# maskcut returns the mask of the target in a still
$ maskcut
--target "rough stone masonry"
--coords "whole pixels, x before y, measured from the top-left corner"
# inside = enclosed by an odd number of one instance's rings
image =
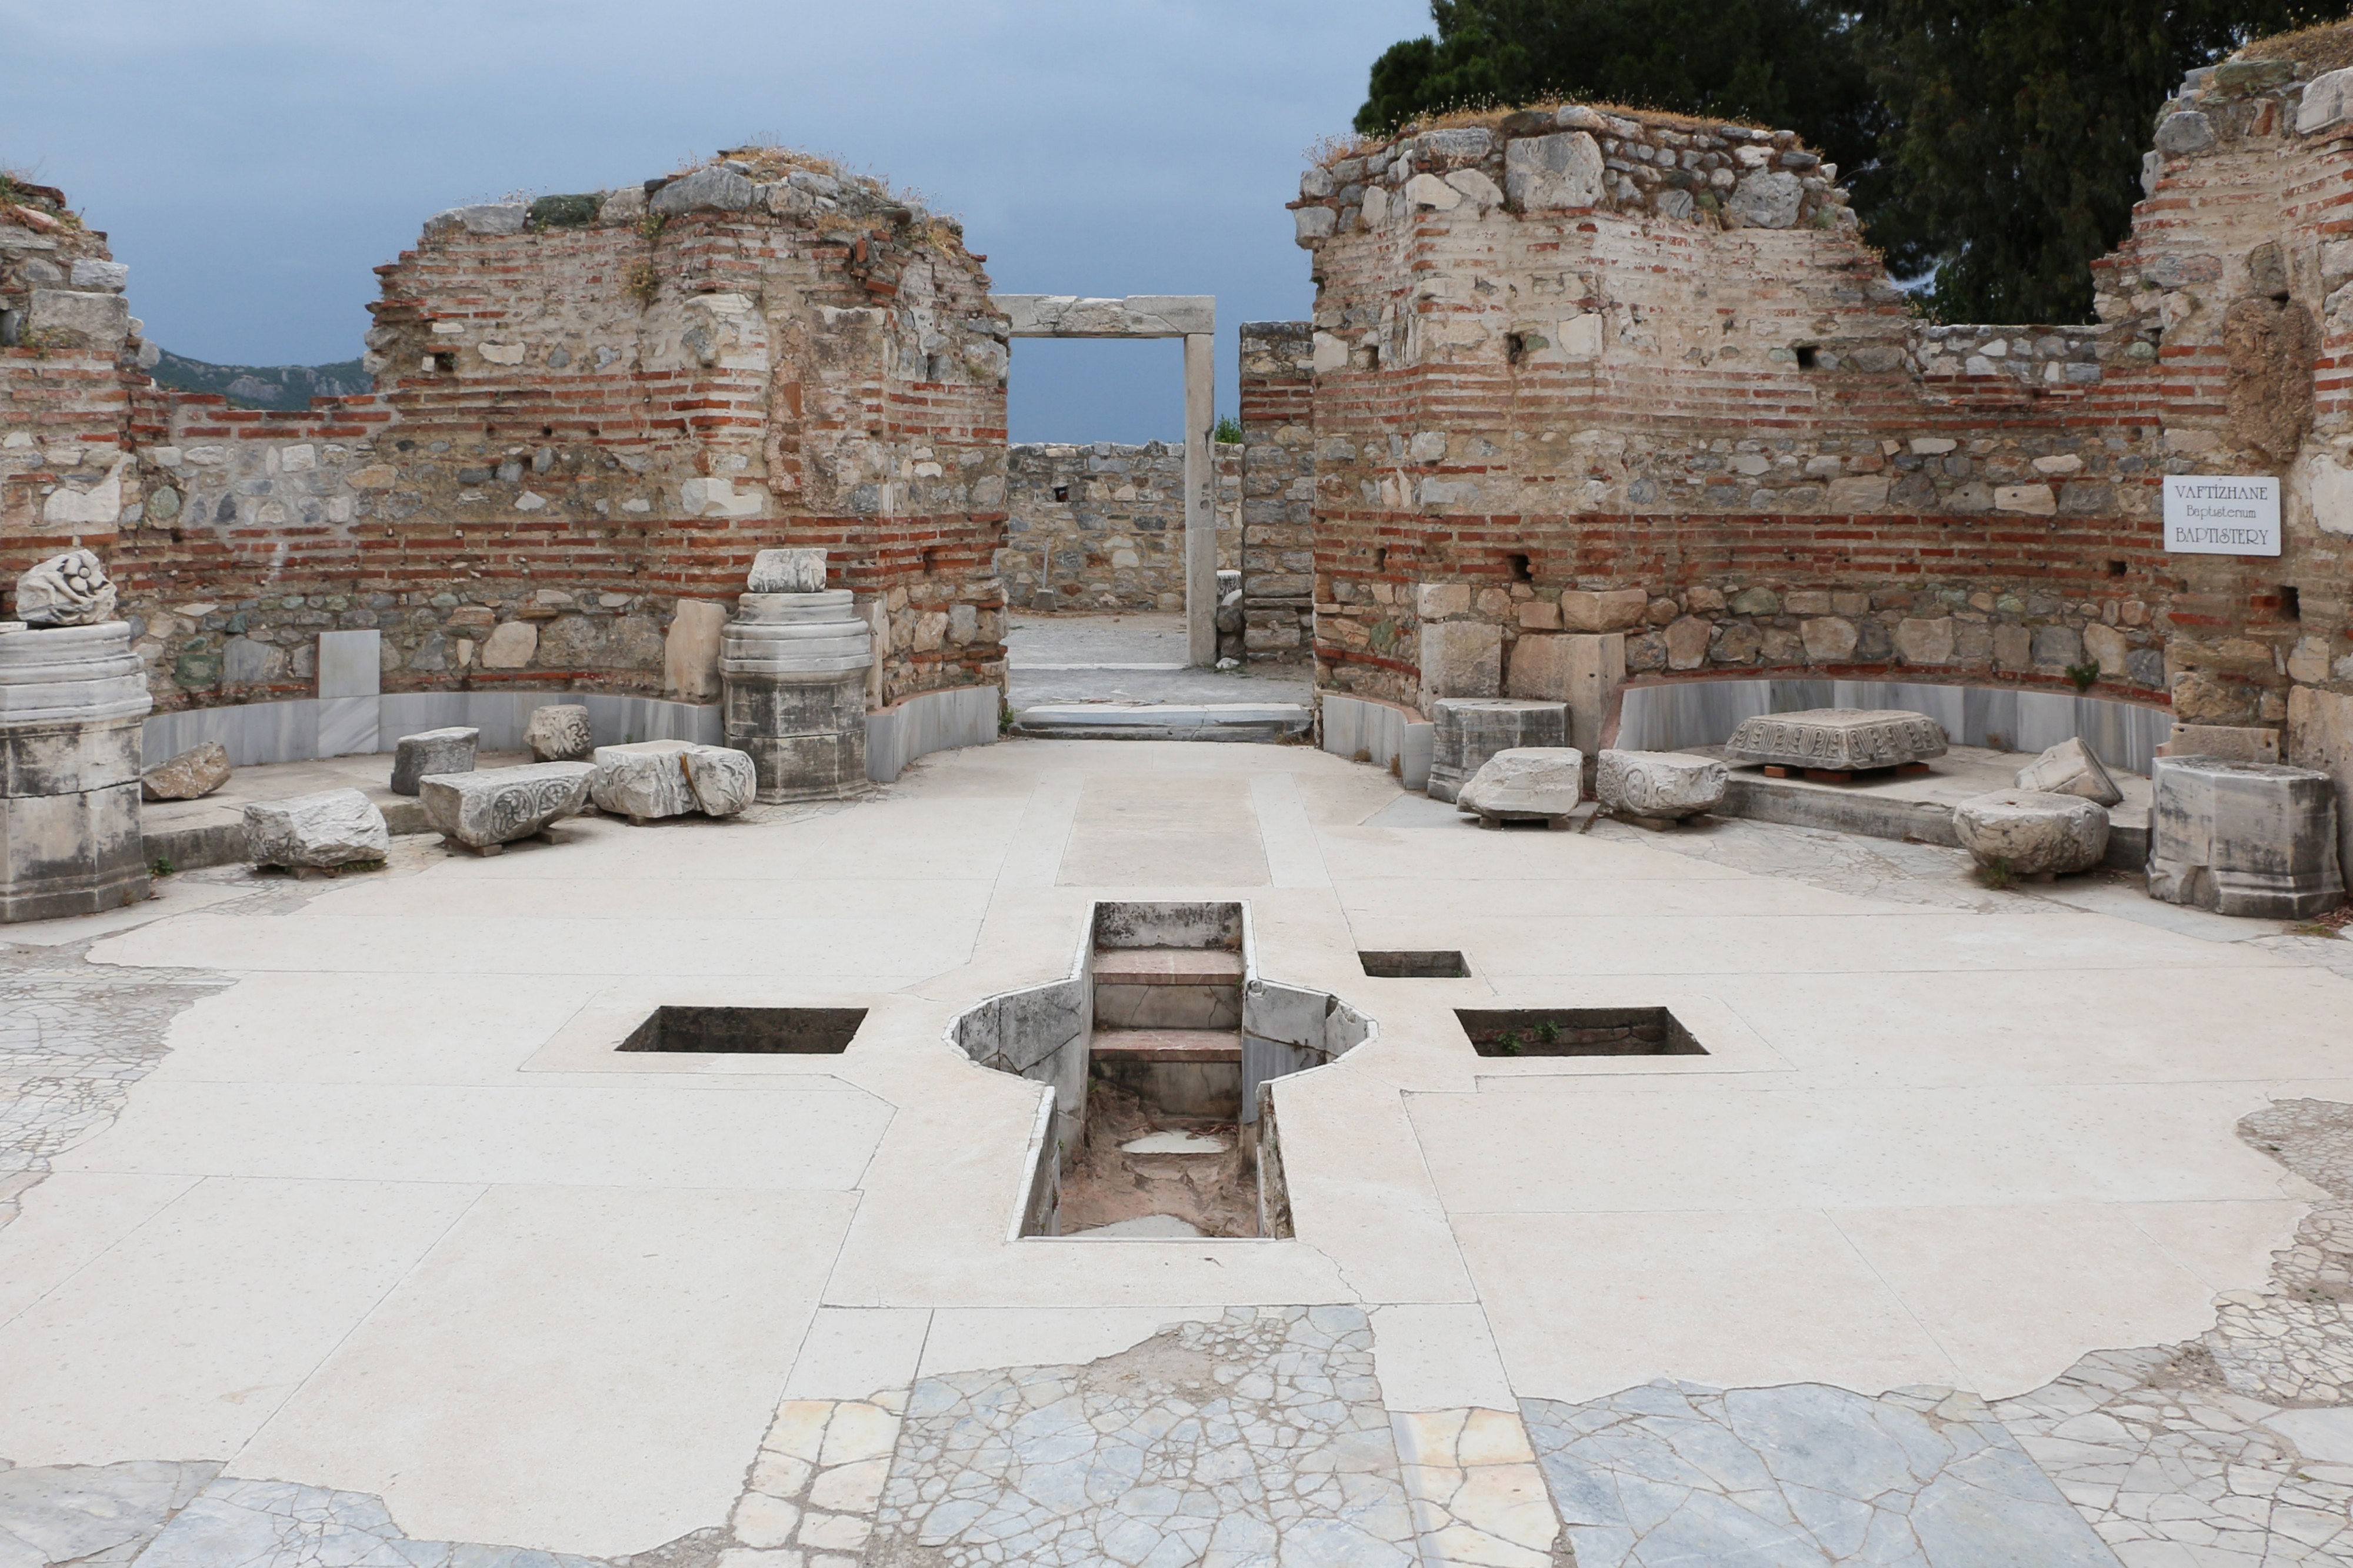
[[[1293,216],[1313,265],[1314,630],[1319,687],[1426,709],[1438,695],[1552,696],[1560,637],[1606,638],[1635,682],[1772,674],[1891,679],[2055,690],[2168,708],[2185,723],[2291,730],[2289,750],[2344,744],[2353,720],[2353,429],[2338,363],[2353,324],[2353,223],[2337,189],[2353,164],[2353,118],[2298,113],[2308,89],[2337,106],[2335,80],[2288,60],[2242,60],[2194,76],[2163,114],[2146,199],[2123,247],[2097,266],[2097,326],[1934,326],[1912,315],[1856,230],[1835,172],[1787,131],[1575,105],[1486,116],[1348,148],[1306,171]],[[2278,559],[2167,554],[2158,519],[2167,473],[2270,474],[2284,479],[2284,551]]]
[[[14,186],[0,224],[0,573],[77,542],[100,551],[119,580],[159,709],[311,695],[320,630],[380,628],[385,691],[518,685],[716,698],[708,662],[664,658],[674,634],[702,640],[761,546],[823,546],[878,634],[882,700],[1002,679],[1006,330],[956,225],[823,161],[774,148],[747,148],[639,186],[456,208],[431,218],[416,247],[383,268],[366,360],[379,390],[289,416],[156,388],[139,367],[152,357],[124,301],[125,271],[55,192]]]

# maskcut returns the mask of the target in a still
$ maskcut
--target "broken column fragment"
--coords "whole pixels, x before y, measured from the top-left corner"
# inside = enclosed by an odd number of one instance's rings
[[[874,655],[871,627],[855,614],[850,591],[824,589],[826,552],[813,549],[760,551],[735,616],[723,631],[720,666],[723,685],[723,718],[727,745],[751,756],[757,779],[757,798],[765,803],[837,798],[866,788],[866,689]]]

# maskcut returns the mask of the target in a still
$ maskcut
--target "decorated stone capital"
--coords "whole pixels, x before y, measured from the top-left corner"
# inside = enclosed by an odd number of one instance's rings
[[[1725,748],[1725,760],[1736,765],[1758,764],[1832,771],[1862,771],[1899,766],[1947,754],[1947,739],[1941,726],[1927,716],[1909,711],[1822,709],[1754,717],[1740,723]]]
[[[1729,783],[1728,769],[1717,760],[1688,753],[1605,749],[1599,753],[1596,784],[1597,799],[1604,809],[1619,815],[1662,820],[1681,819],[1715,810],[1721,803]]]
[[[100,558],[88,549],[75,549],[45,560],[24,574],[17,582],[15,602],[16,617],[32,628],[92,626],[113,620],[118,595]]]

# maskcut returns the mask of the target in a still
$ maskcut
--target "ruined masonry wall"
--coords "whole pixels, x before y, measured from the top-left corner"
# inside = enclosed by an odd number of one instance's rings
[[[1031,612],[1116,610],[1180,612],[1185,608],[1183,444],[1016,444],[1008,449],[1008,547],[999,568],[1010,605]],[[1240,565],[1242,492],[1241,451],[1237,446],[1214,446],[1219,567],[1229,570]]]
[[[1914,320],[1853,229],[1833,175],[1788,133],[1571,106],[1401,138],[1309,170],[1293,210],[1314,265],[1314,629],[1319,686],[1409,703],[1499,683],[1538,693],[1561,668],[1556,633],[1620,633],[1635,679],[1778,673],[1939,680],[2073,691],[2094,665],[2093,695],[2163,705],[2208,723],[2278,724],[2297,646],[2316,672],[2344,655],[2343,559],[2306,516],[2279,563],[2165,553],[2158,483],[2165,472],[2278,472],[2295,459],[2298,436],[2261,437],[2228,388],[2280,382],[2281,334],[2231,356],[2220,323],[2255,286],[2248,252],[2279,237],[2282,211],[2306,212],[2309,310],[2320,304],[2318,239],[2347,175],[2342,141],[2295,141],[2291,88],[2271,83],[2274,107],[2198,153],[2161,158],[2132,244],[2105,268],[2098,327],[1943,327]],[[2264,170],[2204,165],[2236,156]]]
[[[1314,333],[1306,322],[1244,322],[1240,331],[1240,418],[1245,440],[1241,519],[1246,658],[1250,662],[1302,661],[1314,645],[1315,453],[1313,425]]]
[[[386,267],[368,348],[380,392],[286,416],[228,409],[219,399],[164,392],[130,371],[117,442],[129,462],[101,530],[86,535],[121,581],[160,708],[311,694],[318,630],[374,626],[384,631],[386,691],[522,684],[713,699],[716,626],[760,547],[820,545],[879,631],[882,700],[1002,679],[1005,322],[987,307],[987,278],[953,226],[796,154],[753,149],[648,187],[454,210],[432,219],[417,247]],[[52,547],[12,485],[0,522],[0,568],[12,574]],[[0,373],[0,442],[23,423],[45,367],[10,354]]]

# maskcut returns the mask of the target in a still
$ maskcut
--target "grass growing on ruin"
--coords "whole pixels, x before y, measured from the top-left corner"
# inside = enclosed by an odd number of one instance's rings
[[[1976,867],[1975,874],[1980,884],[1992,890],[2010,890],[2017,886],[2021,879],[2013,865],[2005,858],[1997,857]]]

